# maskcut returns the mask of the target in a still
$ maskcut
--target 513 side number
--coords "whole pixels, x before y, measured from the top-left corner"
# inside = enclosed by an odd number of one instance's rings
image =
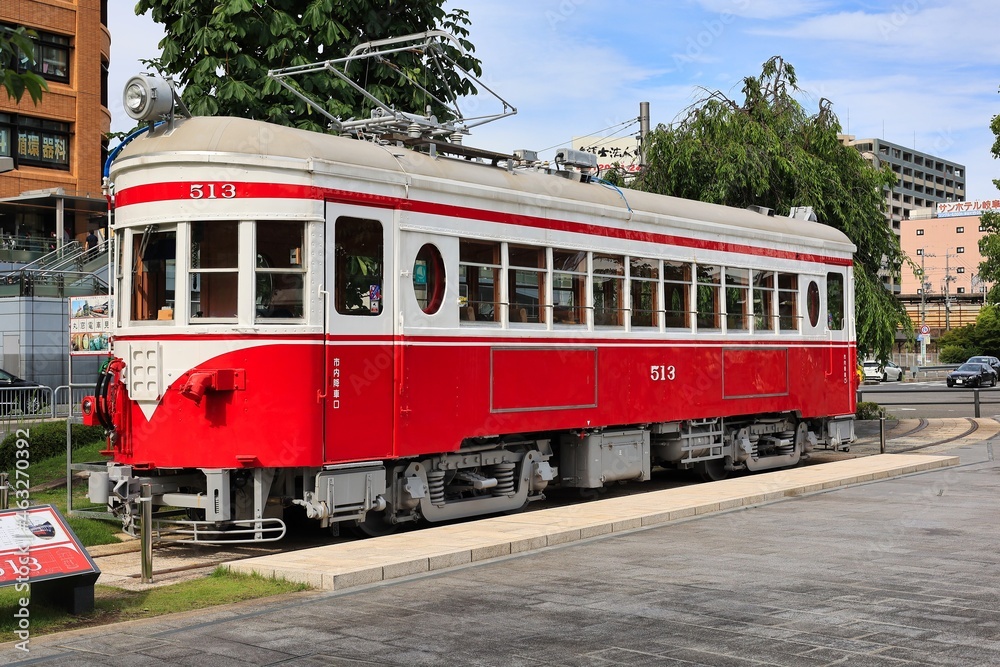
[[[661,365],[654,365],[650,367],[650,377],[652,381],[673,381],[676,376],[676,371],[675,367],[671,365],[667,366]]]

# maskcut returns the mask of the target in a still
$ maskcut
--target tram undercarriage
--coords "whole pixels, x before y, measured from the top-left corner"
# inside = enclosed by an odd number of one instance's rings
[[[208,544],[273,541],[285,536],[284,511],[293,506],[303,507],[306,517],[335,530],[346,525],[369,537],[389,533],[402,524],[423,520],[433,523],[520,510],[530,501],[541,500],[548,485],[592,490],[613,482],[648,481],[654,467],[691,471],[704,481],[718,481],[735,471],[757,472],[796,465],[818,445],[846,451],[855,436],[851,417],[801,420],[790,414],[763,416],[703,419],[494,439],[468,441],[461,451],[416,459],[351,463],[319,468],[162,470],[146,475],[125,465],[109,463],[107,472],[91,473],[89,495],[91,502],[107,504],[109,512],[121,519],[125,531],[136,535],[144,489],[153,505],[155,534],[164,539]]]

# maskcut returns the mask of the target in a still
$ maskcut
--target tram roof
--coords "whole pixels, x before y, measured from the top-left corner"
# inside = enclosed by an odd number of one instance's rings
[[[118,159],[120,163],[131,157],[199,152],[307,160],[314,159],[466,184],[625,210],[627,204],[639,219],[656,224],[656,215],[741,228],[750,234],[761,233],[808,239],[807,245],[840,245],[845,252],[853,251],[854,245],[844,233],[829,225],[781,216],[768,216],[750,210],[626,189],[619,191],[598,184],[575,182],[553,174],[527,170],[514,170],[448,157],[433,157],[416,151],[241,118],[204,116],[184,119],[170,132],[139,137],[123,150]]]

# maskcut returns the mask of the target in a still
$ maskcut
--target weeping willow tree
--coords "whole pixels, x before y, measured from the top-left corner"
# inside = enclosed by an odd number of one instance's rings
[[[788,215],[791,206],[812,206],[819,221],[842,230],[855,243],[855,306],[859,355],[887,359],[899,328],[912,338],[912,325],[901,303],[883,284],[886,276],[898,281],[903,257],[899,243],[885,216],[885,190],[897,181],[887,165],[875,169],[856,149],[843,145],[838,138],[842,128],[827,99],[820,100],[818,112],[810,115],[794,97],[798,90],[794,68],[777,56],[764,63],[761,76],[744,78],[741,103],[721,92],[706,92],[706,97],[689,108],[683,118],[671,126],[660,125],[649,134],[645,148],[647,166],[634,184],[637,189],[742,208],[754,204],[771,208],[779,215]]]

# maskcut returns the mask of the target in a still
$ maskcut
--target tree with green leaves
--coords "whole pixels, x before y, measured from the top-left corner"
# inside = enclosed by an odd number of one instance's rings
[[[0,26],[0,86],[6,93],[8,97],[19,103],[26,91],[36,106],[41,101],[43,92],[48,90],[47,82],[39,75],[27,68],[34,64],[33,32],[22,27],[12,28]]]
[[[858,355],[886,360],[892,351],[898,328],[913,337],[912,324],[900,302],[884,285],[883,274],[898,281],[903,258],[899,243],[885,216],[885,190],[895,184],[895,177],[887,165],[876,169],[857,150],[840,142],[841,126],[828,100],[820,100],[818,113],[809,115],[793,95],[799,91],[793,66],[774,56],[763,65],[761,76],[743,79],[743,102],[736,102],[720,91],[709,92],[705,98],[694,104],[680,121],[670,126],[661,125],[649,133],[645,148],[647,166],[635,182],[638,189],[743,208],[752,205],[766,206],[785,216],[792,206],[812,206],[819,221],[842,230],[857,247],[854,262]]]
[[[458,8],[446,13],[442,8],[443,0],[384,0],[372,2],[347,2],[330,0],[139,0],[135,8],[137,15],[151,10],[153,20],[164,25],[167,33],[160,43],[162,57],[150,62],[161,74],[175,77],[183,88],[182,99],[194,115],[233,115],[315,130],[325,129],[326,119],[267,76],[269,70],[340,58],[360,43],[438,29],[454,34],[468,55],[462,56],[451,46],[444,47],[452,58],[477,76],[481,74],[480,62],[471,55],[475,47],[468,40],[469,13]],[[354,63],[350,72],[362,87],[387,104],[405,112],[423,113],[428,105],[441,120],[447,120],[447,111],[412,86],[399,84],[414,76],[432,93],[448,103],[454,97],[476,92],[470,81],[454,73],[422,72],[418,53],[398,53],[392,62],[379,60]],[[326,71],[295,78],[303,93],[321,102],[327,112],[338,118],[367,117],[372,106],[348,84]]]
[[[987,300],[994,304],[1000,303],[1000,214],[993,211],[986,211],[980,217],[980,224],[987,233],[979,241],[979,249],[983,259],[979,266],[979,278],[985,282],[996,283],[987,295]],[[991,148],[991,153],[995,159],[1000,158],[1000,115],[994,115],[991,122],[990,127],[995,136],[995,141]],[[993,179],[994,185],[1000,190],[1000,179]]]

